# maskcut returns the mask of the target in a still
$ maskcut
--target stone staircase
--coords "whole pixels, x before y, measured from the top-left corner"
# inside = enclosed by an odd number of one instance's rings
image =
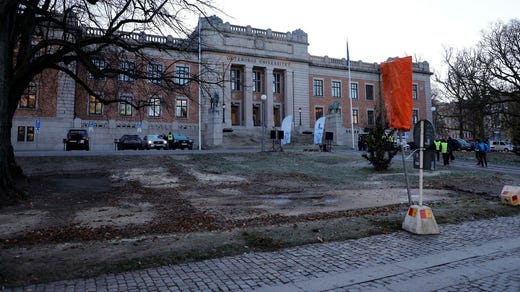
[[[256,129],[233,129],[233,131],[223,132],[223,148],[231,148],[256,147],[260,147],[262,138],[262,128]],[[291,143],[284,147],[291,147],[315,149],[319,152],[319,147],[313,144],[313,133],[301,133],[293,130],[291,137]],[[270,138],[270,130],[266,130],[264,142],[267,148],[270,148],[272,144],[272,140]]]

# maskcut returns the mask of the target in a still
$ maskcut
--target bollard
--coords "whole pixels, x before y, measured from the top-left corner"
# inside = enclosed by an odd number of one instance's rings
[[[403,229],[416,234],[439,234],[438,227],[434,216],[430,208],[426,206],[412,205],[409,209],[402,225]]]
[[[520,195],[520,186],[515,186],[505,185],[502,190],[500,197],[502,203],[504,204],[517,206],[520,205],[519,199]]]

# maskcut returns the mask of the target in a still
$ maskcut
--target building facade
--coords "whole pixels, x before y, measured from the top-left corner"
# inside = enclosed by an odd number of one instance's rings
[[[177,44],[186,40],[141,34],[135,37],[155,41],[163,45],[164,50],[149,48],[147,60],[137,60],[127,56],[101,56],[94,62],[97,67],[114,66],[121,68],[145,67],[148,72],[148,80],[136,80],[125,74],[100,78],[91,75],[83,68],[74,64],[69,65],[92,89],[102,96],[119,100],[115,103],[103,104],[63,73],[48,70],[35,79],[22,99],[13,121],[12,142],[15,150],[63,150],[62,140],[69,128],[89,128],[91,140],[91,149],[113,149],[114,140],[124,134],[165,134],[170,132],[186,134],[202,147],[222,146],[222,129],[231,129],[246,135],[261,133],[262,127],[273,128],[280,127],[284,118],[292,114],[293,131],[312,131],[316,120],[324,116],[334,116],[336,124],[334,142],[339,145],[350,145],[358,134],[374,126],[377,111],[381,108],[382,91],[379,64],[351,60],[349,73],[346,60],[308,55],[308,35],[300,29],[285,33],[228,24],[216,16],[200,20],[197,32],[197,44],[189,49],[180,49]],[[413,63],[413,123],[422,119],[432,120],[429,66],[427,62]],[[153,76],[163,76],[169,73],[178,90],[165,89]],[[192,75],[205,82],[190,82]],[[131,103],[147,105],[139,108],[130,106]]]

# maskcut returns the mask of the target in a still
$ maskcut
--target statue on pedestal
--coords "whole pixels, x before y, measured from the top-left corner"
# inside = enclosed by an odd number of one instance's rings
[[[333,101],[335,102],[328,107],[329,113],[330,115],[330,113],[334,113],[338,112],[339,108],[339,101]]]
[[[215,92],[213,95],[214,96],[210,98],[210,107],[212,111],[215,111],[217,109],[219,101],[219,97],[218,93]]]

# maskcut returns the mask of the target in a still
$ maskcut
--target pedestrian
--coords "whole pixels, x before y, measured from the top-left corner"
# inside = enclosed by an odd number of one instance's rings
[[[445,166],[449,165],[450,156],[449,155],[449,145],[445,139],[442,139],[441,142],[440,146],[441,152],[443,159],[443,165]]]
[[[483,167],[487,167],[487,151],[486,142],[479,140],[478,146],[479,160],[479,165]]]
[[[168,149],[173,149],[173,133],[172,135],[171,130],[168,134],[167,139]]]
[[[474,145],[475,157],[477,161],[477,165],[481,164],[480,163],[479,147],[480,139],[477,139]]]
[[[448,145],[448,148],[449,158],[451,161],[455,160],[455,158],[454,156],[453,151],[457,149],[457,147],[455,143],[458,143],[455,140],[450,137],[449,136],[447,141]]]
[[[439,138],[436,138],[434,142],[436,153],[436,160],[439,161],[440,159],[441,146],[441,142]]]

